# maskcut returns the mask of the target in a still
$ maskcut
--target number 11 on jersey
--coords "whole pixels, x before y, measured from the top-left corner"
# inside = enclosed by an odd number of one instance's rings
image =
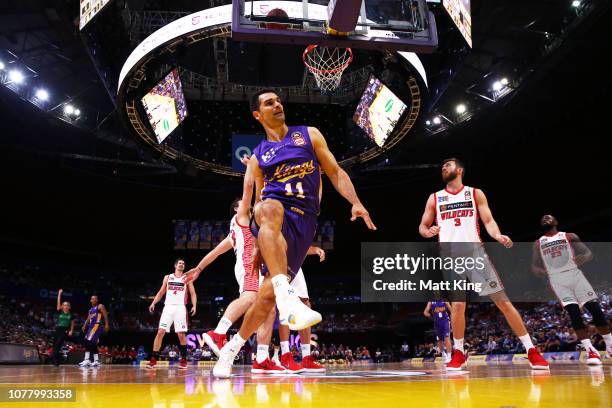
[[[302,182],[298,182],[295,186],[295,187],[298,193],[294,195],[298,198],[305,198],[304,192],[303,189]],[[287,183],[285,186],[286,194],[286,196],[293,196],[294,194],[293,189],[291,183]]]

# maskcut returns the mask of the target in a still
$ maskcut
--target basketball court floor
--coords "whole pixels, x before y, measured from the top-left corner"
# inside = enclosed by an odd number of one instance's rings
[[[235,367],[233,379],[215,381],[210,375],[210,368],[191,367],[184,371],[173,368],[162,368],[152,371],[130,366],[106,366],[96,369],[82,369],[72,366],[56,368],[49,366],[0,366],[0,386],[14,385],[18,387],[47,386],[51,388],[65,386],[76,387],[76,402],[0,403],[2,407],[16,406],[75,407],[153,407],[157,408],[206,407],[279,407],[283,406],[300,407],[510,407],[612,407],[612,365],[609,361],[599,367],[589,367],[579,362],[553,363],[550,372],[534,371],[524,364],[503,363],[476,365],[463,372],[447,373],[441,365],[430,363],[415,365],[398,363],[363,366],[343,366],[331,368],[324,374],[307,374],[287,376],[252,375],[248,366]]]

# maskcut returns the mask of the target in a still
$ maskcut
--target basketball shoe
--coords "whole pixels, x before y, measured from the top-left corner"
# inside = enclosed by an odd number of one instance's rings
[[[258,363],[257,360],[254,360],[252,365],[251,372],[257,374],[280,374],[286,371],[284,367],[277,365],[268,358],[261,363]]]
[[[146,366],[147,369],[154,369],[156,368],[157,360],[153,357],[152,356]]]
[[[315,358],[313,355],[309,355],[305,357],[303,357],[301,365],[305,372],[318,373],[325,372],[326,368],[323,366],[317,363]]]
[[[219,358],[220,351],[227,342],[227,336],[224,334],[219,334],[214,332],[214,330],[211,330],[203,334],[203,338],[206,343],[209,347],[212,352]]]
[[[219,378],[231,378],[231,372],[234,360],[236,356],[240,350],[241,346],[240,347],[231,342],[227,342],[219,352],[219,358],[212,371],[214,377]]]
[[[277,305],[279,313],[279,322],[280,324],[289,326],[290,330],[298,331],[316,324],[322,320],[321,314],[309,308],[294,294],[293,294],[280,301],[277,298]]]
[[[95,362],[91,363],[91,367],[94,368],[98,368],[102,365],[98,362],[100,361],[93,361]]]
[[[77,365],[82,368],[87,368],[91,367],[91,361],[89,360],[83,360],[82,362]]]
[[[296,363],[293,358],[293,356],[290,351],[281,355],[280,359],[282,367],[284,367],[287,373],[300,373],[305,371],[305,370],[301,365]]]
[[[586,364],[591,365],[602,365],[601,357],[599,353],[596,349],[590,347],[587,351],[587,355]]]
[[[187,360],[184,358],[182,358],[179,363],[178,367],[179,369],[186,370],[188,367]]]
[[[446,370],[453,371],[460,371],[464,366],[466,362],[466,358],[464,353],[459,350],[453,348],[451,356],[451,360],[446,364]]]
[[[528,350],[528,358],[530,367],[535,370],[549,370],[549,364],[542,356],[534,346]]]

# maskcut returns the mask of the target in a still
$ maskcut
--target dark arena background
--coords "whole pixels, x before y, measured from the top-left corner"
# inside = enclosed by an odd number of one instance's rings
[[[611,8],[609,0],[414,0],[258,1],[253,5],[243,0],[3,0],[0,5],[0,277],[0,406],[67,406],[235,407],[239,406],[612,407],[611,264],[612,222],[609,137]],[[194,282],[198,310],[187,301],[186,352],[170,328],[158,350],[153,350],[166,294],[155,298],[166,275],[180,276],[172,288],[187,292],[174,261],[183,259],[186,273],[222,242],[238,244],[230,224],[233,200],[242,197],[245,168],[239,158],[250,155],[267,134],[248,106],[251,95],[264,87],[280,98],[288,124],[317,127],[378,228],[370,231],[361,218],[351,222],[351,207],[323,173],[321,206],[313,245],[325,251],[325,261],[309,255],[303,264],[311,307],[323,316],[308,340],[291,330],[288,353],[280,338],[277,319],[264,363],[255,336],[249,337],[235,358],[230,378],[216,378],[217,355],[206,342],[239,292],[233,250],[218,256]],[[464,182],[483,191],[500,231],[514,240],[514,247],[547,259],[534,244],[544,233],[540,218],[547,213],[557,218],[559,231],[575,232],[580,241],[567,239],[573,266],[586,262],[576,248],[591,248],[595,256],[582,268],[591,288],[568,308],[555,296],[553,276],[534,277],[530,254],[522,269],[498,270],[508,287],[523,281],[531,297],[510,297],[534,345],[529,351],[492,301],[477,297],[466,304],[463,350],[457,340],[456,301],[438,316],[450,321],[448,345],[437,340],[427,301],[450,300],[446,291],[400,302],[368,299],[367,243],[436,243],[420,235],[419,226],[429,195],[446,188],[440,170],[448,157],[464,162]],[[351,47],[352,60],[344,65],[339,56],[315,56],[316,67],[305,66],[303,59],[325,48],[342,52]],[[227,330],[227,349],[235,345],[242,317]],[[480,220],[480,234],[487,245],[498,245]],[[314,74],[339,77],[338,84],[321,83]],[[452,194],[432,197],[433,206],[453,198]],[[458,351],[468,362],[452,369]],[[534,367],[533,352],[549,367]],[[62,314],[62,302],[70,302],[70,315]],[[287,195],[302,192],[287,184]],[[250,274],[251,256],[242,257]]]

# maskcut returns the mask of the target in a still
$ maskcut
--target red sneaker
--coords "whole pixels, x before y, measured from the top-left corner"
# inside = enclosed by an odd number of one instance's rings
[[[280,359],[281,363],[281,365],[285,368],[288,373],[300,373],[305,371],[303,367],[295,362],[291,353],[292,352],[287,352],[282,355]]]
[[[528,349],[528,357],[529,363],[531,368],[535,370],[549,370],[549,364],[540,354],[535,347]]]
[[[309,372],[318,373],[327,371],[325,367],[317,363],[313,355],[309,355],[305,357],[303,357],[301,364],[302,368],[304,368],[305,372]]]
[[[268,358],[261,363],[259,363],[255,359],[253,362],[251,372],[257,374],[280,374],[286,372],[285,368],[279,366],[274,363]]]
[[[591,365],[602,365],[601,357],[598,352],[590,348],[589,348],[587,357],[586,362],[586,364]]]
[[[180,369],[187,369],[188,367],[187,362],[188,361],[184,358],[180,360],[178,367]]]
[[[156,367],[157,360],[153,357],[151,357],[147,365],[146,366],[147,369],[155,369]]]
[[[464,353],[459,350],[453,348],[451,356],[451,360],[446,365],[446,370],[451,371],[461,371],[466,362],[466,358]]]
[[[218,357],[220,356],[220,350],[227,342],[227,336],[224,334],[218,334],[213,331],[215,330],[211,330],[203,334],[203,338],[206,343],[214,354]]]

